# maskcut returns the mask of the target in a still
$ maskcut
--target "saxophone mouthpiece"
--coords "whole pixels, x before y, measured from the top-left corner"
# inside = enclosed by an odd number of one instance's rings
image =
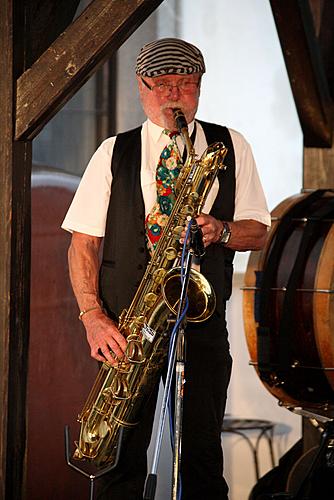
[[[173,109],[174,117],[178,131],[179,131],[181,134],[183,129],[187,129],[188,128],[186,119],[181,109],[177,108],[175,108]]]

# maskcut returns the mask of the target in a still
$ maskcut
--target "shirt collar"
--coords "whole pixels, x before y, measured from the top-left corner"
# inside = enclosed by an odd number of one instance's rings
[[[149,119],[147,119],[147,127],[148,133],[151,138],[153,142],[157,143],[161,137],[163,133],[164,128],[159,126],[155,124]],[[188,124],[188,127],[189,135],[191,135],[193,131],[195,122],[194,120]]]

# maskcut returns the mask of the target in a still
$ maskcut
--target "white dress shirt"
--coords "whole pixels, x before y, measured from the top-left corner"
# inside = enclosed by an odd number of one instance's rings
[[[116,137],[110,137],[103,142],[93,155],[85,171],[63,223],[62,228],[71,232],[75,231],[99,237],[104,237],[112,181],[111,160]],[[235,152],[236,170],[236,189],[234,221],[246,219],[254,219],[270,227],[270,216],[250,146],[241,134],[229,128]],[[163,133],[163,128],[148,120],[143,125],[141,130],[142,144],[141,173],[141,184],[145,208],[145,216],[149,213],[157,199],[156,182],[156,167],[162,150],[170,141],[169,137]],[[194,146],[197,155],[201,156],[207,146],[206,140],[202,126],[196,121],[196,135]],[[209,213],[217,195],[219,186],[217,178],[203,208],[203,213]],[[181,155],[184,148],[181,136],[176,138]],[[194,121],[188,125],[190,136],[194,127]]]

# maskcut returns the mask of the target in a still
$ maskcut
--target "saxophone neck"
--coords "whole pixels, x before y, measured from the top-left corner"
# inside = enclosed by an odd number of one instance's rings
[[[187,122],[185,117],[181,109],[177,108],[174,108],[173,110],[176,126],[181,136],[186,148],[187,152],[187,163],[191,158],[191,162],[195,154],[194,147],[191,141],[189,134]]]

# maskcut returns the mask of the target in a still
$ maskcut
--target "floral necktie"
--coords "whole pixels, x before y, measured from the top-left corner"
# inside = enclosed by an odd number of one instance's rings
[[[182,162],[176,142],[176,137],[179,132],[171,132],[165,129],[163,132],[170,137],[172,141],[164,148],[160,155],[156,171],[157,201],[146,218],[146,226],[147,246],[152,255],[162,234],[163,230],[166,225],[176,199],[175,190],[175,184],[182,166]]]

